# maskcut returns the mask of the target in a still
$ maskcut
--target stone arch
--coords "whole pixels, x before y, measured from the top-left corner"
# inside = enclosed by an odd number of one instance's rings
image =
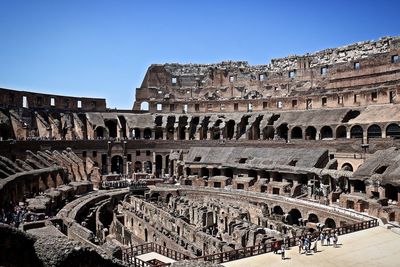
[[[336,228],[336,224],[335,220],[334,220],[331,218],[327,218],[325,221],[325,227],[328,228],[334,229]]]
[[[156,155],[155,158],[155,171],[156,177],[160,177],[160,176],[162,173],[162,156],[160,155]]]
[[[6,140],[12,138],[14,138],[14,134],[11,126],[4,123],[0,124],[0,141],[2,140]]]
[[[233,120],[229,120],[226,124],[225,134],[225,138],[228,139],[232,139],[234,137],[235,127],[235,121]]]
[[[116,155],[111,158],[111,172],[114,173],[120,174],[123,173],[123,159],[120,155]]]
[[[336,138],[338,139],[347,138],[347,130],[346,126],[342,125],[341,125],[336,128]]]
[[[118,124],[116,120],[107,120],[106,119],[105,124],[108,130],[109,136],[109,137],[114,138],[118,137],[117,136],[117,132]]]
[[[140,139],[141,137],[141,130],[138,128],[134,128],[132,131],[132,139]]]
[[[169,140],[174,140],[174,132],[175,130],[173,126],[169,126],[167,129],[167,134],[166,139]]]
[[[274,214],[280,215],[284,215],[284,211],[283,210],[281,207],[282,206],[277,205],[273,207],[272,212]]]
[[[152,173],[152,166],[153,168],[152,163],[151,161],[145,161],[144,164],[144,168],[145,172],[149,174]]]
[[[339,178],[337,183],[338,187],[342,190],[341,191],[346,193],[349,192],[349,187],[350,189],[349,183],[349,179],[346,177],[342,176],[340,177]]]
[[[346,163],[343,164],[341,168],[341,170],[352,171],[353,171],[353,167],[352,164],[346,162]]]
[[[367,130],[367,137],[370,138],[381,138],[382,136],[382,132],[381,127],[375,124],[374,124],[370,126],[369,126]]]
[[[168,203],[169,203],[171,199],[173,196],[171,193],[168,193],[165,199],[165,202]]]
[[[264,140],[271,139],[271,140],[274,139],[275,131],[274,127],[269,125],[270,126],[266,126],[263,130],[263,138]]]
[[[212,171],[212,175],[210,176],[220,176],[221,174],[221,169],[217,168],[213,168]]]
[[[151,193],[150,198],[151,201],[158,201],[160,198],[160,193],[156,192],[152,192],[154,193]]]
[[[143,132],[143,138],[146,139],[151,139],[152,135],[152,132],[150,128],[145,128]]]
[[[107,138],[108,136],[108,130],[105,128],[101,126],[97,126],[95,129],[95,138]]]
[[[398,124],[394,123],[390,124],[386,127],[386,136],[389,137],[400,138],[400,126]]]
[[[359,125],[354,125],[350,130],[350,137],[353,138],[363,138],[363,128]]]
[[[261,212],[263,217],[268,217],[270,213],[269,212],[269,208],[267,204],[265,203],[264,202],[261,206]]]
[[[162,141],[163,137],[163,131],[161,127],[157,127],[155,130],[155,138],[156,140],[161,139]]]
[[[145,111],[149,111],[149,103],[146,101],[144,101],[140,103],[140,110]]]
[[[311,126],[310,126],[306,128],[305,133],[305,139],[308,140],[315,140],[316,138],[316,134],[317,132],[315,127]]]
[[[135,173],[139,173],[142,172],[142,162],[140,161],[136,161],[134,164],[134,171]]]
[[[233,178],[233,169],[231,168],[227,168],[225,169],[224,170],[224,176],[228,177]]]
[[[277,127],[277,135],[281,138],[287,140],[288,138],[288,127],[287,123],[285,123],[281,124],[281,125]]]
[[[310,213],[308,216],[308,222],[314,223],[318,223],[319,221],[319,219],[317,215],[313,213]]]
[[[331,127],[329,126],[323,126],[320,131],[321,135],[321,139],[326,139],[333,138],[333,132]]]
[[[302,139],[303,137],[302,129],[299,127],[298,126],[294,127],[291,131],[291,139]]]
[[[287,217],[287,221],[289,225],[293,225],[294,224],[299,225],[299,219],[302,218],[302,214],[301,213],[298,209],[294,208],[290,210]]]
[[[200,176],[202,177],[207,176],[205,177],[209,177],[209,172],[208,168],[204,167],[203,166],[200,170]]]

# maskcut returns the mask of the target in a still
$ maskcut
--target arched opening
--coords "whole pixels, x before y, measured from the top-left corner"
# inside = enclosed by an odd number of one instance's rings
[[[152,173],[152,162],[150,161],[146,161],[144,164],[144,168],[145,172],[149,174]]]
[[[171,199],[173,196],[170,192],[169,194],[167,194],[165,201],[166,203],[170,203]]]
[[[141,173],[142,171],[142,163],[140,161],[136,161],[134,164],[134,172],[137,173]]]
[[[212,176],[220,176],[221,174],[221,169],[215,168],[213,168],[212,171]]]
[[[273,212],[271,213],[279,215],[284,215],[283,209],[279,206],[274,206],[273,208]]]
[[[252,170],[248,170],[248,177],[256,178],[257,180],[257,172],[258,171],[254,170],[250,169]]]
[[[398,188],[390,184],[386,184],[385,187],[385,196],[386,198],[391,200],[398,201],[398,198],[399,192]]]
[[[327,218],[325,221],[325,227],[329,228],[334,229],[336,228],[336,224],[334,220],[331,218]]]
[[[386,131],[386,135],[387,137],[400,138],[400,126],[397,124],[391,124],[387,126]]]
[[[141,132],[139,128],[134,128],[132,131],[132,139],[140,139],[141,137]]]
[[[366,189],[366,187],[364,181],[358,180],[354,180],[353,182],[354,188],[354,192],[356,192],[365,193]]]
[[[0,141],[3,140],[13,139],[14,137],[14,135],[11,126],[8,125],[3,123],[4,124],[0,124]]]
[[[170,164],[169,156],[168,154],[165,158],[165,173],[169,174],[169,170]]]
[[[293,128],[291,132],[291,139],[301,139],[303,138],[302,129],[299,127],[297,126]]]
[[[350,137],[353,138],[363,138],[363,130],[361,126],[360,125],[356,125],[352,127],[350,131]]]
[[[179,140],[185,140],[186,138],[186,127],[183,126],[179,128]]]
[[[161,141],[163,138],[163,131],[161,127],[157,127],[155,130],[155,139],[158,140],[160,139]]]
[[[174,127],[171,126],[167,128],[167,140],[174,140]]]
[[[382,136],[382,134],[380,126],[379,126],[375,124],[370,126],[369,126],[367,130],[367,137],[370,138],[381,138]]]
[[[114,173],[121,174],[123,171],[123,158],[121,156],[117,155],[116,155],[111,158],[111,172]]]
[[[274,127],[272,126],[266,126],[263,130],[263,139],[266,140],[272,140],[274,139],[275,131]]]
[[[288,125],[285,123],[281,124],[277,129],[277,135],[281,138],[287,140],[288,138]]]
[[[231,168],[226,168],[224,171],[224,175],[227,177],[233,178],[233,169]]]
[[[211,131],[212,139],[215,140],[219,140],[221,136],[220,129],[219,127],[214,127],[214,129],[213,127]]]
[[[148,111],[149,109],[149,103],[145,101],[143,102],[142,103],[141,101],[140,110],[144,111]]]
[[[349,171],[353,172],[353,166],[349,163],[344,163],[341,168],[342,170]]]
[[[339,139],[343,138],[347,138],[347,130],[345,126],[341,125],[342,126],[337,127],[336,132],[336,138]]]
[[[145,128],[143,134],[143,138],[146,139],[151,139],[152,133],[151,129],[149,128]]]
[[[105,124],[108,129],[109,137],[114,138],[118,137],[117,136],[117,121],[115,120],[107,120],[106,119]]]
[[[323,126],[325,127],[322,127],[320,131],[321,135],[321,139],[326,139],[333,138],[333,133],[332,128],[328,126]]]
[[[200,170],[200,176],[201,178],[205,177],[208,178],[209,176],[209,171],[206,167],[202,167]]]
[[[305,133],[305,139],[308,140],[315,140],[316,138],[316,131],[315,127],[311,126],[310,126],[306,128]]]
[[[106,138],[107,136],[107,131],[104,127],[100,126],[98,126],[97,128],[96,126],[95,133],[95,138]]]
[[[308,222],[314,223],[318,223],[319,221],[318,216],[316,214],[312,213],[310,213],[308,217]]]
[[[339,176],[338,182],[338,186],[342,192],[347,193],[349,192],[349,179],[346,177],[341,176],[340,178]]]
[[[287,217],[287,221],[289,225],[293,225],[294,224],[299,225],[299,219],[302,218],[301,212],[297,209],[291,209],[288,214],[290,215]]]
[[[226,124],[226,131],[225,138],[228,139],[232,139],[234,135],[235,123],[235,121],[233,120],[229,120]]]
[[[156,171],[155,173],[156,177],[160,177],[162,173],[162,156],[160,155],[156,155],[155,159]]]

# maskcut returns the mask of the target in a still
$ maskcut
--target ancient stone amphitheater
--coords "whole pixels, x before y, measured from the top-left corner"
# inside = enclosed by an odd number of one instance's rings
[[[223,62],[215,64],[156,64],[150,66],[136,95],[132,110],[107,109],[105,99],[99,99],[52,95],[0,88],[0,266],[167,266],[210,266],[269,252],[279,245],[294,246],[304,234],[312,238],[322,231],[340,235],[375,227],[379,223],[398,227],[400,220],[400,100],[400,37],[386,37],[376,41],[368,41],[305,55],[274,59],[267,65],[252,66],[245,62]]]

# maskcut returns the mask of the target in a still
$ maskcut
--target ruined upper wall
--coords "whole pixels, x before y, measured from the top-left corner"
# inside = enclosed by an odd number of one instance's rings
[[[142,84],[136,91],[136,101],[133,110],[141,110],[141,102],[149,102],[151,111],[164,111],[164,106],[180,102],[207,101],[217,100],[260,99],[274,98],[301,95],[316,95],[346,89],[365,87],[386,85],[387,83],[398,84],[400,72],[400,37],[386,37],[376,41],[362,42],[334,49],[328,49],[311,54],[274,59],[269,64],[253,66],[244,61],[228,61],[215,64],[154,64],[149,67]]]
[[[71,110],[80,111],[106,111],[106,100],[101,98],[90,98],[80,97],[62,96],[49,94],[45,94],[23,91],[19,91],[2,88],[0,88],[0,107],[7,108],[16,108],[14,107],[22,108],[45,109],[64,110],[73,111]]]

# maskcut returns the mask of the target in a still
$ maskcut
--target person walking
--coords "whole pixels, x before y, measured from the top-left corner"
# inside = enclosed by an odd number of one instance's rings
[[[282,260],[285,260],[285,245],[282,245],[281,248],[281,256]]]
[[[301,238],[299,238],[299,246],[298,244],[299,248],[299,254],[301,254],[302,246],[303,246],[303,242]]]

